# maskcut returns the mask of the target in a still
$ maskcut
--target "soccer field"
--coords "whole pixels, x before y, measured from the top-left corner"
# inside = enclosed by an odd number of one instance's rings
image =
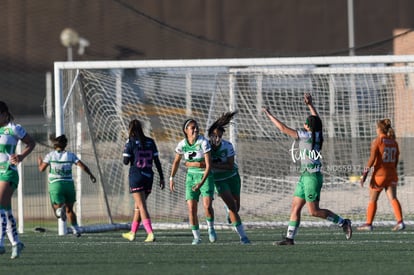
[[[273,242],[280,239],[286,228],[269,229],[248,229],[247,233],[252,241],[252,245],[240,245],[236,233],[230,230],[218,230],[218,241],[213,244],[209,243],[205,229],[203,233],[203,244],[195,246],[191,245],[192,236],[190,230],[156,230],[157,241],[153,243],[143,243],[145,233],[140,230],[135,241],[131,243],[121,238],[121,231],[89,234],[84,234],[79,238],[69,235],[60,237],[53,230],[44,233],[28,232],[20,235],[26,246],[19,259],[10,260],[10,245],[6,246],[6,254],[0,256],[1,274],[163,274],[324,274],[414,274],[414,267],[412,263],[414,248],[414,232],[410,227],[402,232],[391,232],[389,227],[380,227],[371,232],[354,232],[353,238],[347,242],[341,230],[336,227],[322,227],[320,228],[301,228],[295,246],[273,246]]]

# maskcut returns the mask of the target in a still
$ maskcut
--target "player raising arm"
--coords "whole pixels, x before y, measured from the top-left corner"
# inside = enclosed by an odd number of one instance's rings
[[[304,101],[311,113],[307,118],[303,126],[305,128],[296,130],[287,126],[272,114],[269,109],[264,108],[263,111],[273,123],[281,132],[286,134],[299,141],[299,149],[301,152],[301,175],[299,181],[296,186],[292,203],[290,218],[288,225],[287,234],[284,240],[274,243],[277,245],[293,245],[301,220],[301,211],[306,203],[310,215],[330,221],[342,227],[347,239],[352,238],[352,232],[351,221],[348,219],[344,219],[331,211],[327,209],[322,209],[319,207],[320,195],[323,183],[323,179],[321,169],[320,153],[322,148],[323,141],[322,126],[322,122],[313,104],[311,95],[307,92],[304,96]]]

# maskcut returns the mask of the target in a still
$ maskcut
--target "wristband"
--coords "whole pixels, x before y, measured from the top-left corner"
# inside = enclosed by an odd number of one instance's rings
[[[175,178],[171,176],[169,179],[171,181]]]

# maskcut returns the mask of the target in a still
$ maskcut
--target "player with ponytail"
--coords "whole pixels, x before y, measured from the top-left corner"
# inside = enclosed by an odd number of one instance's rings
[[[274,116],[269,109],[265,108],[263,110],[268,117],[272,122],[281,132],[286,134],[299,141],[299,149],[301,152],[301,176],[295,190],[291,209],[290,220],[288,224],[287,234],[284,240],[274,243],[277,245],[293,245],[301,220],[301,212],[306,203],[310,215],[327,220],[339,225],[343,230],[347,239],[352,238],[352,233],[351,220],[343,218],[328,209],[322,209],[319,207],[320,195],[323,183],[323,179],[321,171],[321,152],[323,141],[323,132],[322,122],[313,104],[311,95],[307,92],[304,96],[304,101],[310,111],[310,116],[308,116],[304,125],[304,129],[294,129],[287,126]]]
[[[86,164],[81,161],[74,153],[66,150],[66,148],[68,141],[65,135],[55,136],[51,134],[50,140],[53,145],[54,149],[46,155],[43,160],[39,155],[38,160],[38,168],[40,172],[45,171],[47,167],[49,167],[48,174],[48,188],[51,204],[54,210],[55,216],[65,222],[67,217],[71,223],[72,233],[78,237],[81,235],[81,230],[78,225],[76,213],[74,211],[74,204],[76,200],[76,190],[72,174],[72,166],[73,164],[79,167],[88,174],[92,182],[96,182],[96,179]]]
[[[212,156],[212,172],[214,176],[216,191],[225,204],[229,212],[229,219],[235,230],[239,235],[241,244],[249,244],[250,242],[246,234],[239,214],[240,204],[240,199],[241,181],[237,165],[235,162],[235,151],[232,143],[226,140],[222,139],[225,129],[237,112],[228,112],[223,114],[209,127],[208,132],[209,140],[212,148],[211,152]]]
[[[403,219],[401,206],[397,197],[397,183],[398,181],[397,168],[399,157],[399,148],[394,130],[389,119],[385,119],[377,121],[377,138],[372,142],[370,156],[360,182],[362,188],[372,166],[374,167],[369,186],[369,201],[367,209],[366,223],[363,225],[357,228],[357,230],[366,231],[372,231],[373,229],[372,223],[376,214],[378,197],[384,189],[392,206],[397,223],[392,230],[397,231],[404,230],[405,226]]]
[[[152,223],[147,206],[146,201],[151,192],[154,178],[153,165],[154,162],[159,175],[159,185],[161,189],[165,189],[164,175],[159,157],[159,153],[155,142],[152,138],[148,137],[144,134],[140,120],[134,119],[129,122],[128,139],[125,145],[123,153],[123,162],[125,165],[129,165],[129,173],[128,177],[129,181],[129,191],[132,195],[134,200],[134,212],[130,232],[124,233],[123,232],[122,237],[130,241],[134,241],[141,221],[147,234],[147,236],[144,242],[154,242],[156,239],[153,232]]]
[[[12,245],[12,251],[11,258],[14,259],[19,257],[24,245],[19,239],[16,223],[12,210],[12,199],[14,191],[17,189],[19,182],[19,176],[17,166],[32,152],[35,147],[35,141],[26,131],[21,125],[14,123],[12,114],[10,112],[6,103],[0,100],[0,254],[5,254],[4,240],[6,232]],[[25,145],[21,153],[17,153],[16,150],[17,144],[20,139]]]
[[[187,171],[185,183],[186,200],[189,213],[189,221],[193,235],[192,245],[197,245],[201,243],[201,238],[198,215],[198,202],[201,195],[208,229],[209,241],[215,243],[217,238],[214,226],[214,212],[213,208],[214,188],[214,179],[211,170],[211,147],[208,141],[204,136],[200,135],[199,128],[197,121],[193,119],[187,119],[183,124],[182,128],[185,138],[179,142],[175,149],[175,157],[172,166],[170,178],[170,188],[171,192],[175,192],[175,182],[174,178],[178,170],[181,159],[184,158],[187,164],[191,163],[191,165],[187,165]]]

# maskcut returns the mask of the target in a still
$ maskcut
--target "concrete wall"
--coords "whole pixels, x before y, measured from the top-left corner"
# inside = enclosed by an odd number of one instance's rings
[[[217,58],[281,56],[348,55],[347,0],[254,0],[122,0],[117,1],[103,0],[31,0],[1,0],[0,5],[0,98],[7,98],[16,115],[41,114],[45,91],[44,72],[53,70],[53,62],[67,60],[66,49],[61,45],[59,37],[62,30],[67,27],[72,27],[91,42],[83,56],[77,55],[74,48],[74,60],[81,60]],[[354,1],[355,13],[355,38],[358,54],[388,54],[393,52],[393,30],[399,28],[412,28],[414,24],[414,1],[404,0],[366,0]]]

